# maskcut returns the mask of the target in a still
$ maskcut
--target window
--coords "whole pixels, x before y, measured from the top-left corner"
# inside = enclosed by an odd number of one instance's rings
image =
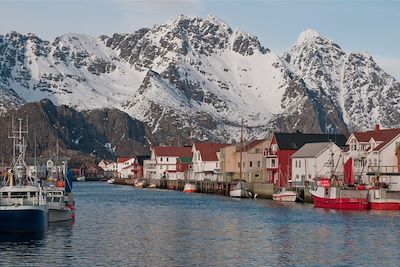
[[[296,178],[296,180],[299,180],[299,175],[297,173]]]
[[[299,168],[301,168],[301,160],[299,160]]]
[[[243,162],[243,167],[245,167],[245,162]]]
[[[252,167],[252,161],[250,161],[249,164],[250,167]]]
[[[295,168],[299,167],[298,166],[298,162],[299,161],[295,160]]]
[[[260,153],[260,149],[258,148],[256,148],[255,151],[255,153]]]
[[[275,167],[276,165],[276,163],[275,159],[271,159],[271,167]]]
[[[169,160],[168,156],[166,159],[167,163]]]
[[[216,163],[216,168],[218,168],[218,163]]]
[[[261,167],[261,161],[257,161],[257,167]]]
[[[163,160],[162,156],[160,159],[161,163]]]
[[[352,139],[350,143],[350,150],[352,151],[356,151],[357,149],[357,141],[354,139]]]
[[[259,174],[255,174],[255,178],[259,178],[261,176]]]
[[[240,162],[238,162],[238,168],[240,168]]]

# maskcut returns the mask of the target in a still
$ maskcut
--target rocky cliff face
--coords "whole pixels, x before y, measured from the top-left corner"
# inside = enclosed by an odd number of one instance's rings
[[[114,128],[111,132],[97,130],[90,135],[100,134],[97,143],[111,153],[112,148],[117,147],[123,132],[127,134],[132,130],[124,124],[130,120],[124,115],[111,115],[111,109],[117,109],[129,115],[135,129],[142,129],[130,138],[142,144],[148,143],[181,144],[196,140],[227,141],[240,136],[240,119],[244,118],[248,137],[263,137],[273,130],[284,131],[322,132],[328,130],[346,133],[350,129],[362,130],[371,128],[373,124],[380,123],[384,127],[400,126],[399,102],[400,86],[396,80],[384,72],[367,53],[346,53],[336,44],[313,30],[308,30],[301,33],[293,48],[281,57],[261,45],[256,37],[231,28],[227,24],[212,16],[205,18],[180,16],[162,25],[140,29],[131,34],[117,34],[97,38],[76,34],[69,34],[58,37],[52,42],[45,41],[32,34],[24,35],[12,32],[0,37],[0,96],[0,112],[6,114],[11,109],[26,103],[48,98],[57,105],[65,105],[78,111],[95,110],[81,113],[86,124],[89,119],[96,119],[103,129]],[[73,149],[81,149],[91,154],[93,146],[86,141],[78,145],[68,144]],[[71,140],[79,140],[71,131]],[[113,120],[119,120],[120,124],[114,124]]]
[[[90,155],[94,161],[97,158],[115,158],[117,155],[122,156],[130,156],[144,154],[148,153],[149,146],[149,142],[145,140],[146,130],[143,123],[133,119],[127,114],[116,109],[111,109],[93,110],[80,112],[65,105],[59,106],[55,106],[50,100],[44,100],[27,104],[18,109],[11,112],[6,116],[0,118],[0,122],[4,130],[0,132],[0,154],[8,161],[12,154],[12,141],[6,137],[10,133],[12,117],[15,122],[17,118],[22,118],[25,123],[28,118],[29,133],[27,137],[28,146],[27,151],[28,156],[34,156],[36,143],[36,156],[56,156],[57,152],[57,145],[59,155],[66,156],[73,158],[78,158]]]

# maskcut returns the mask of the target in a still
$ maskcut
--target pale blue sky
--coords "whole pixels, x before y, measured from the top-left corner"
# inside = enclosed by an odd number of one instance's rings
[[[385,70],[400,80],[400,1],[364,1],[360,0],[354,1],[337,0],[305,1],[288,0],[284,1],[262,0],[217,0],[213,1],[191,0],[149,0],[145,1],[93,0],[68,1],[62,0],[0,0],[0,35],[13,30],[23,33],[31,32],[46,40],[52,40],[58,35],[71,32],[87,34],[93,36],[104,34],[110,35],[116,32],[130,33],[140,28],[162,23],[181,14],[190,15],[206,16],[212,14],[227,22],[231,27],[240,29],[258,37],[264,46],[279,54],[290,49],[300,32],[308,28],[314,29],[336,42],[347,52],[360,51],[368,51]]]

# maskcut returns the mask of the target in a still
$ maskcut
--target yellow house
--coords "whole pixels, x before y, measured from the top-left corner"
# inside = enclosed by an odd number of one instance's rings
[[[265,149],[267,149],[271,141],[267,139],[263,139],[261,140],[256,140],[248,142],[244,142],[242,152],[240,148],[240,144],[236,144],[230,145],[220,149],[220,161],[221,171],[223,174],[223,180],[227,182],[240,179],[245,180],[249,182],[264,182],[266,174],[265,171],[265,166],[263,153]],[[240,153],[242,156],[242,177],[240,177]]]

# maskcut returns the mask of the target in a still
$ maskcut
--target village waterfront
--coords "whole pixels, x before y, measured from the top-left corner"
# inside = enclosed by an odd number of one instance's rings
[[[400,213],[387,211],[359,211],[347,212],[314,208],[312,204],[283,203],[262,199],[235,199],[223,196],[206,194],[186,194],[178,191],[153,189],[138,189],[130,186],[110,185],[104,182],[75,183],[74,191],[76,202],[76,219],[74,223],[50,224],[45,237],[38,241],[0,242],[0,266],[231,266],[235,265],[244,266],[377,266],[398,266],[400,258],[400,249],[398,245],[400,241]]]

